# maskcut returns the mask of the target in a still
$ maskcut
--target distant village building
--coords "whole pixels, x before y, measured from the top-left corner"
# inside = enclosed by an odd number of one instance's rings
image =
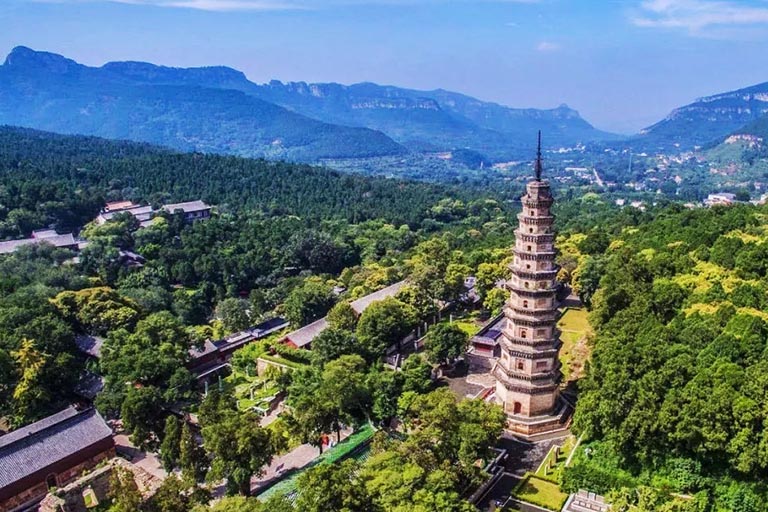
[[[133,215],[139,222],[142,227],[150,224],[152,215],[154,211],[152,207],[147,205],[137,205],[130,201],[109,202],[95,220],[97,224],[101,225],[111,220],[118,214],[127,213]]]
[[[210,216],[211,207],[199,199],[195,201],[168,204],[161,207],[162,209],[169,213],[173,214],[178,211],[182,212],[186,221],[192,222],[209,218]]]
[[[91,469],[104,460],[114,457],[115,449],[111,429],[95,409],[79,411],[70,406],[65,410],[0,437],[0,510],[10,512],[24,509],[41,500],[51,488],[63,486],[79,477],[83,472]]]
[[[133,215],[139,222],[141,227],[146,227],[152,223],[153,216],[161,210],[173,214],[178,211],[182,212],[186,221],[189,222],[206,219],[210,217],[211,207],[201,200],[163,205],[159,210],[154,210],[150,205],[138,205],[130,201],[111,202],[107,204],[95,220],[97,224],[103,224],[113,219],[116,215],[126,213]]]
[[[327,318],[325,317],[287,334],[283,340],[284,343],[295,348],[311,348],[311,342],[322,332],[328,328]],[[406,281],[401,281],[383,289],[351,302],[350,305],[355,312],[360,315],[373,303],[390,297],[394,297],[405,285]]]
[[[59,234],[53,229],[42,230],[34,231],[31,238],[0,242],[0,254],[7,254],[15,252],[19,247],[36,244],[46,243],[59,248],[74,250],[78,250],[79,246],[78,242],[74,237],[72,233],[64,234]]]
[[[707,198],[704,202],[706,206],[710,207],[715,206],[728,206],[733,205],[736,201],[736,195],[732,193],[727,193],[721,192],[719,193],[709,194]]]
[[[557,328],[558,312],[558,284],[556,280],[558,267],[555,263],[555,236],[552,226],[555,219],[550,210],[554,201],[547,181],[542,180],[541,146],[539,137],[539,147],[535,168],[535,179],[528,183],[522,201],[523,210],[518,216],[519,221],[513,253],[512,276],[506,283],[511,296],[504,308],[506,323],[499,338],[501,355],[491,371],[496,380],[495,395],[507,414],[509,429],[524,436],[559,429],[568,418],[568,409],[559,396],[559,384],[562,376],[558,354],[561,345]]]

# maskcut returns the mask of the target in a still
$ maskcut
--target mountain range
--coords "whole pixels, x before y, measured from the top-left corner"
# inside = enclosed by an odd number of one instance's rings
[[[718,144],[731,135],[738,134],[751,134],[755,128],[765,126],[765,117],[768,113],[768,82],[741,89],[701,98],[692,103],[674,110],[663,120],[641,131],[640,136],[632,139],[632,143],[651,149],[666,150],[677,148],[684,150],[694,149],[695,146],[710,146]]]
[[[529,153],[536,130],[544,130],[549,148],[617,137],[596,129],[565,105],[549,110],[511,108],[445,90],[419,91],[369,83],[350,85],[270,82],[266,84],[251,83],[243,73],[228,67],[172,68],[141,62],[112,62],[99,67],[85,66],[60,55],[18,47],[12,50],[0,68],[0,124],[10,124],[57,132],[150,142],[178,149],[307,161],[331,158],[356,158],[401,155],[411,152],[449,152],[455,150],[471,150],[497,161]]]

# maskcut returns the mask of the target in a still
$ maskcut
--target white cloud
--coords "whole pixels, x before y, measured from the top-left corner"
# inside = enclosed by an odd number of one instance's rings
[[[682,29],[694,34],[700,34],[707,29],[749,25],[768,24],[768,7],[761,6],[738,1],[714,0],[645,0],[640,5],[640,11],[631,16],[631,21],[637,26],[642,27]]]
[[[552,52],[557,51],[561,48],[560,44],[554,42],[548,41],[542,41],[536,46],[536,50],[540,52]]]

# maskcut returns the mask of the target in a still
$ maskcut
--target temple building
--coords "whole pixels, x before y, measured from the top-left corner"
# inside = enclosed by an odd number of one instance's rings
[[[520,434],[529,435],[560,429],[567,418],[567,407],[559,399],[559,385],[561,377],[559,357],[558,304],[557,295],[558,290],[553,227],[554,217],[550,211],[553,202],[549,182],[542,180],[541,137],[539,132],[539,144],[535,168],[535,178],[527,184],[526,192],[522,199],[522,212],[518,215],[519,226],[515,233],[514,259],[511,265],[512,276],[505,285],[511,294],[503,310],[506,321],[499,340],[501,354],[492,370],[496,383],[495,394],[508,416],[508,429]]]
[[[115,456],[115,450],[111,429],[95,409],[77,410],[72,406],[60,412],[0,437],[0,512],[19,512],[29,510],[37,510],[36,503],[43,499],[50,489],[59,488],[76,479],[102,462]]]

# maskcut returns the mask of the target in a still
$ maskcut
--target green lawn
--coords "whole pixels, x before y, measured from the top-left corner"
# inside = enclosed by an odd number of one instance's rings
[[[576,436],[568,436],[560,447],[559,453],[556,459],[554,450],[550,450],[542,463],[534,474],[538,477],[549,480],[555,480],[559,481],[566,461],[571,452],[574,448],[576,444]],[[553,469],[549,469],[549,465],[552,460]]]
[[[559,486],[555,483],[544,480],[533,475],[528,475],[518,486],[513,492],[514,497],[554,511],[560,511],[562,507],[567,499],[567,494],[560,491]]]
[[[560,359],[562,366],[562,371],[566,381],[580,377],[585,363],[589,355],[587,345],[581,341],[593,331],[588,321],[586,308],[568,308],[558,322],[558,327],[561,331],[561,340],[563,345],[560,350]]]
[[[559,328],[564,331],[571,331],[580,332],[584,334],[589,334],[592,330],[587,317],[588,313],[585,308],[568,308],[559,320],[558,325]]]
[[[459,320],[454,320],[453,325],[457,326],[469,336],[473,336],[479,331],[480,327],[477,323],[469,319],[457,319]]]

